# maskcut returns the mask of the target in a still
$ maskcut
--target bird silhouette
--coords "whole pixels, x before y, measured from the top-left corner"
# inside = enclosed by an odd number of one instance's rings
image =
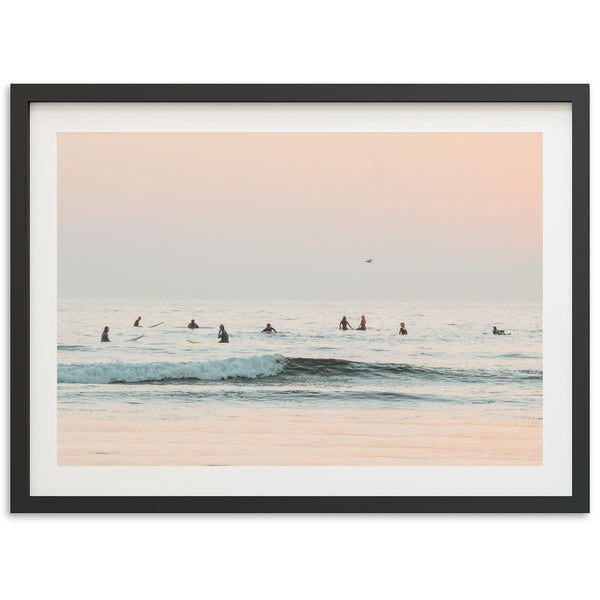
[[[373,261],[373,259],[369,259],[364,261],[367,263],[372,263]]]

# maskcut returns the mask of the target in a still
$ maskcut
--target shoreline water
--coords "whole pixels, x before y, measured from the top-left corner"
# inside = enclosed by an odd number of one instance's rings
[[[134,406],[123,409],[117,417],[114,412],[60,412],[58,422],[58,465],[152,466],[393,466],[542,466],[542,411],[524,410],[512,415],[505,410],[485,406],[418,408],[340,408],[237,406],[181,406],[175,411],[157,405],[141,411]]]

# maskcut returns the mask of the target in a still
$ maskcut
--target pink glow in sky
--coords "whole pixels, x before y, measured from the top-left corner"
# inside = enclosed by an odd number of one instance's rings
[[[541,301],[542,281],[542,134],[532,133],[60,133],[58,137],[59,297],[157,297],[223,299],[277,299],[482,300]]]

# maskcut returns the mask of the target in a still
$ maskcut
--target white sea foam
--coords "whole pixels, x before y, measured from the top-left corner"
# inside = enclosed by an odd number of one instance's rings
[[[220,360],[201,362],[167,362],[129,363],[121,362],[78,364],[57,364],[58,383],[91,383],[134,382],[176,380],[182,380],[186,379],[211,381],[227,379],[235,377],[252,378],[276,375],[282,372],[285,366],[285,358],[280,355],[263,355],[243,358],[231,358]]]

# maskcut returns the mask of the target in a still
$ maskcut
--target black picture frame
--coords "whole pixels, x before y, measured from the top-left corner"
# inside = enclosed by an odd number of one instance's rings
[[[167,512],[240,513],[387,513],[408,512],[431,513],[500,512],[589,513],[589,206],[589,86],[585,84],[436,84],[418,85],[396,84],[309,84],[242,84],[212,85],[196,84],[17,84],[11,86],[11,412],[10,423],[11,445],[10,508],[15,513],[51,512],[61,513],[118,512],[161,513]],[[572,496],[423,496],[383,497],[372,496],[269,497],[79,496],[34,497],[30,493],[30,316],[30,105],[37,102],[54,103],[118,103],[137,102],[200,103],[204,102],[337,103],[359,102],[382,103],[570,103],[572,107],[572,429]]]

